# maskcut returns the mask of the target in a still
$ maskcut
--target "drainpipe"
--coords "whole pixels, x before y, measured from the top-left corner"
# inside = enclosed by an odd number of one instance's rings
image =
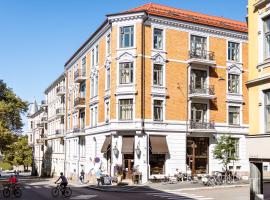
[[[186,115],[186,142],[185,155],[187,158],[187,141],[188,137],[187,139],[189,128],[188,130],[189,122],[189,97],[188,98],[189,90],[189,82],[190,84],[189,75],[189,69],[190,65],[188,63],[187,68],[186,74],[187,76],[187,86],[186,90],[187,94],[187,100]],[[186,174],[187,172],[187,162],[186,164]],[[185,160],[187,160],[186,158]]]
[[[141,72],[141,109],[141,121],[142,133],[143,135],[144,133],[146,137],[147,143],[146,157],[147,163],[147,180],[149,180],[149,137],[147,133],[146,135],[145,133],[145,23],[149,17],[150,16],[146,13],[145,12],[146,16],[143,19],[142,25],[141,36],[141,41],[142,39],[141,46],[142,52],[141,61],[142,65]]]

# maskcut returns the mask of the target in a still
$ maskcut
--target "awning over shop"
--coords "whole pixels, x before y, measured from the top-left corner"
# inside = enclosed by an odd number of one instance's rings
[[[122,153],[129,154],[133,154],[134,150],[134,137],[123,137],[122,144]]]
[[[103,153],[106,153],[108,149],[108,148],[111,144],[111,136],[106,136],[106,138],[101,149],[102,154]]]
[[[165,154],[169,153],[168,144],[167,146],[166,136],[162,136],[150,135],[150,142],[152,154]]]

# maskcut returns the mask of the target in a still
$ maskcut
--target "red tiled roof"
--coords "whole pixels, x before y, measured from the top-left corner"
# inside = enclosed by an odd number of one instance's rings
[[[125,13],[144,11],[151,15],[159,16],[179,20],[210,26],[226,29],[231,30],[247,33],[248,32],[247,25],[245,22],[236,21],[236,20],[227,19],[222,17],[212,16],[195,12],[170,7],[153,3],[149,3],[127,11]]]

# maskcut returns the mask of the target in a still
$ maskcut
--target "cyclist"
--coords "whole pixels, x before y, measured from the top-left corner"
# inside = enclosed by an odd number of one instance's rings
[[[12,184],[16,184],[17,183],[17,179],[16,176],[11,175],[9,179],[8,180],[9,183]]]
[[[62,172],[60,174],[60,178],[59,176],[58,180],[54,183],[57,184],[57,182],[61,179],[60,187],[63,187],[65,189],[68,184],[67,178],[64,176]]]

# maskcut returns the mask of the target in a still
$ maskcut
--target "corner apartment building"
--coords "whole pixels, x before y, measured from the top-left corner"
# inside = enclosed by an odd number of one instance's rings
[[[248,106],[247,89],[245,83],[248,78],[247,56],[248,46],[247,27],[245,23],[223,18],[173,8],[156,4],[150,3],[134,9],[119,13],[107,15],[106,19],[101,25],[65,64],[66,88],[66,124],[65,128],[66,154],[66,162],[65,171],[68,176],[78,175],[83,168],[87,173],[98,166],[110,174],[115,174],[115,167],[120,164],[125,170],[124,178],[131,178],[133,168],[139,169],[142,174],[143,183],[153,176],[173,174],[177,168],[184,172],[190,170],[193,174],[208,173],[223,169],[218,160],[214,159],[212,151],[218,138],[224,134],[230,135],[236,139],[238,161],[231,164],[230,169],[244,174],[249,171],[246,153],[246,141],[245,137],[248,133]]]
[[[45,97],[47,104],[47,111],[48,109],[47,116],[48,120],[47,123],[48,128],[46,136],[46,143],[47,165],[47,169],[48,175],[59,176],[60,172],[64,172],[64,163],[65,157],[64,150],[65,152],[64,141],[64,137],[65,115],[65,75],[61,74],[45,91]]]
[[[45,145],[45,141],[47,126],[47,111],[45,101],[42,102],[39,106],[35,100],[34,103],[30,105],[29,111],[27,116],[28,118],[28,132],[27,130],[28,138],[28,144],[32,146],[33,156],[33,160],[32,171],[33,175],[40,175],[38,176],[44,175],[45,172],[44,167],[45,166],[44,159]]]
[[[270,95],[270,39],[269,35],[270,31],[270,2],[265,0],[248,0],[248,15],[249,37],[249,45],[253,48],[249,48],[249,57],[248,61],[249,69],[249,73],[247,85],[249,92],[249,101],[250,135],[247,139],[249,160],[250,162],[251,191],[250,199],[263,199],[263,174],[269,176],[269,170],[270,154],[269,150],[270,141],[270,137],[269,133],[270,129],[270,108],[269,110]]]

